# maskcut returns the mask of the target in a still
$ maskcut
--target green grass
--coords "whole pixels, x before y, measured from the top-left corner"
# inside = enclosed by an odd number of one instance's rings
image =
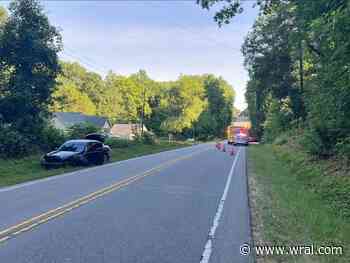
[[[305,154],[297,152],[283,146],[261,145],[250,146],[248,154],[249,175],[255,178],[260,195],[257,199],[257,209],[262,221],[262,234],[264,242],[277,245],[279,244],[286,245],[294,244],[299,245],[308,245],[312,244],[325,245],[342,245],[344,254],[340,256],[298,256],[283,258],[279,256],[272,257],[272,262],[350,262],[350,227],[349,196],[350,178],[338,176],[325,175],[322,165],[318,162],[310,162]]]
[[[6,160],[0,159],[0,187],[12,185],[32,180],[43,178],[77,170],[85,168],[86,167],[68,167],[48,170],[44,169],[40,166],[40,161],[41,155],[33,155],[25,158]],[[124,148],[116,148],[112,150],[111,162],[114,162],[140,156],[183,147],[191,145],[187,143],[172,142],[174,143],[162,142],[155,145],[137,144]]]

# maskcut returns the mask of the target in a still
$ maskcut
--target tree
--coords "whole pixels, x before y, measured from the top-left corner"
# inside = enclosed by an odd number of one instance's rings
[[[186,128],[191,128],[193,124],[198,118],[205,106],[206,102],[204,99],[204,90],[201,77],[197,76],[190,76],[183,75],[179,79],[175,84],[169,91],[167,105],[167,119],[162,123],[163,129],[169,132],[180,133]]]
[[[233,89],[226,81],[221,78],[216,78],[212,76],[208,76],[204,83],[206,91],[206,95],[208,102],[208,110],[212,117],[212,124],[215,128],[214,135],[218,136],[223,135],[226,127],[231,123],[232,119],[232,114],[234,97],[234,93]]]
[[[6,19],[7,21],[8,15],[6,9],[2,7],[0,7],[0,28],[4,23],[5,25]]]
[[[125,122],[134,122],[139,120],[140,112],[142,105],[142,89],[132,78],[123,76],[110,72],[107,76],[105,82],[106,87],[104,91],[103,100],[100,112],[104,115],[113,118],[114,121]]]
[[[53,97],[54,101],[51,110],[57,112],[79,112],[84,113],[90,115],[94,115],[96,112],[96,107],[87,94],[80,91],[73,82],[65,80],[58,86],[56,91],[54,92]]]
[[[138,85],[140,90],[141,90],[141,99],[142,101],[140,110],[140,119],[141,133],[143,136],[143,128],[145,121],[145,117],[150,114],[151,107],[150,109],[148,102],[148,101],[150,97],[153,93],[153,87],[155,86],[155,82],[150,79],[147,75],[146,71],[145,70],[141,70],[135,74],[131,75],[130,78]]]
[[[212,75],[205,75],[203,83],[205,91],[205,99],[207,103],[205,108],[199,117],[195,124],[197,132],[201,137],[203,139],[211,136],[222,137],[227,126],[231,123],[233,114],[232,112],[233,110],[234,92],[232,87],[224,80],[220,77],[218,78]]]
[[[215,5],[221,2],[224,2],[220,10],[215,13],[214,20],[219,24],[217,25],[221,26],[224,24],[229,24],[233,17],[243,12],[244,11],[242,6],[241,1],[233,0],[197,0],[197,4],[199,4],[202,8],[206,9],[210,9],[211,8]],[[283,1],[281,0],[257,0],[256,3],[260,8],[263,12],[268,13],[273,6]]]
[[[78,63],[76,62],[71,63],[69,62],[60,62],[61,68],[62,68],[60,76],[61,80],[68,80],[74,84],[80,92],[86,94],[93,103],[98,106],[102,99],[104,87],[104,83],[100,75],[94,72],[90,72]]]
[[[263,125],[268,108],[268,97],[282,104],[285,100],[289,100],[291,109],[296,119],[303,115],[300,98],[302,97],[302,93],[296,82],[296,78],[293,73],[295,68],[292,53],[294,47],[290,40],[293,36],[293,31],[295,31],[295,26],[291,18],[293,14],[286,4],[275,8],[271,14],[267,15],[261,15],[256,21],[251,32],[248,34],[242,47],[242,51],[245,58],[245,65],[248,70],[251,81],[248,83],[246,97],[254,131],[258,136],[262,136]]]
[[[350,42],[350,2],[343,0],[330,1],[326,0],[313,1],[305,0],[258,0],[261,11],[251,33],[247,37],[242,49],[245,57],[245,64],[249,72],[250,79],[247,86],[246,98],[254,132],[260,136],[264,133],[266,138],[275,138],[277,134],[284,132],[293,127],[305,127],[305,139],[318,138],[313,145],[311,152],[326,155],[334,153],[334,146],[338,142],[342,145],[346,145],[349,141],[350,122],[348,116],[350,108],[350,76],[349,72],[350,68],[349,50]],[[241,2],[232,0],[225,1],[224,7],[216,13],[215,20],[220,26],[231,21],[232,17],[243,11]],[[223,1],[219,0],[198,0],[201,6],[208,9]]]
[[[21,132],[36,136],[42,128],[43,121],[48,114],[48,107],[51,101],[51,95],[54,89],[59,68],[57,53],[61,50],[61,37],[57,29],[50,24],[47,17],[38,1],[32,0],[16,0],[11,2],[9,7],[10,15],[3,28],[0,43],[0,61],[3,71],[7,71],[9,75],[7,85],[1,90],[0,105],[0,110],[4,122]]]
[[[7,86],[9,79],[9,70],[7,69],[6,68],[5,62],[0,60],[0,99],[2,95],[3,97],[5,92],[5,87]],[[2,38],[2,36],[3,28],[7,20],[8,16],[6,9],[2,7],[0,7],[0,42]],[[0,112],[0,123],[2,120],[2,115]]]
[[[170,89],[175,85],[175,82],[156,82],[154,86],[152,86],[152,92],[148,99],[148,104],[151,110],[151,112],[145,120],[145,124],[147,128],[151,130],[155,133],[159,135],[167,135],[165,130],[163,129],[162,125],[168,117],[168,101]]]
[[[205,138],[212,136],[222,136],[225,127],[232,121],[232,106],[234,95],[232,87],[221,78],[209,75],[180,76],[177,81],[157,82],[148,77],[144,69],[128,76],[124,76],[109,72],[104,80],[96,73],[87,71],[84,67],[76,63],[61,62],[62,71],[57,78],[57,88],[53,95],[52,111],[76,111],[88,114],[96,114],[108,117],[113,122],[142,122],[149,129],[159,135],[165,135],[170,132],[186,137],[193,135],[195,129],[200,137]]]

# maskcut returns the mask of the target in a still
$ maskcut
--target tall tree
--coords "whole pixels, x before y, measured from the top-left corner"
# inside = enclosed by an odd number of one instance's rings
[[[152,96],[155,84],[155,82],[148,77],[146,71],[144,70],[140,70],[140,71],[136,73],[131,75],[130,78],[138,85],[139,89],[141,92],[141,103],[139,111],[140,113],[140,118],[141,134],[143,134],[144,130],[144,125],[146,116],[150,114],[151,109],[148,102],[149,98]]]
[[[132,78],[123,76],[111,72],[107,75],[106,79],[103,104],[106,109],[102,109],[102,114],[106,114],[108,116],[113,116],[113,120],[121,122],[134,122],[139,121],[140,111],[142,104],[142,89]]]
[[[3,97],[4,95],[6,85],[7,87],[9,75],[9,70],[7,69],[4,61],[0,60],[0,99],[2,95]],[[7,20],[8,16],[6,9],[2,7],[0,7],[0,42],[2,38],[2,36],[3,28]],[[0,123],[1,123],[3,118],[1,112],[0,113]]]
[[[243,48],[250,79],[248,83],[246,96],[251,117],[255,130],[261,135],[263,130],[268,133],[281,132],[298,123],[298,127],[302,124],[312,152],[322,155],[332,154],[337,143],[348,142],[350,123],[348,116],[350,106],[349,77],[350,61],[349,56],[350,36],[350,2],[346,0],[321,0],[317,1],[301,0],[258,0],[261,11],[252,31],[248,36]],[[215,20],[220,26],[231,21],[232,17],[243,11],[241,1],[229,0],[197,0],[203,8],[210,8],[220,2],[225,2],[224,7],[216,13]],[[272,134],[269,138],[274,138],[277,134]]]
[[[70,63],[68,62],[61,62],[61,72],[60,77],[64,80],[68,80],[74,83],[78,90],[83,93],[87,95],[92,101],[95,105],[99,105],[101,98],[102,100],[102,95],[104,87],[104,83],[100,75],[96,73],[87,70],[77,62]]]
[[[90,115],[96,114],[96,107],[90,98],[86,93],[81,92],[74,82],[65,79],[61,80],[58,77],[59,84],[53,95],[54,100],[52,105],[51,110],[57,112],[79,112],[84,113]]]
[[[57,53],[61,48],[61,37],[57,29],[50,24],[47,17],[44,13],[42,6],[35,0],[15,0],[10,3],[9,7],[10,15],[4,26],[0,42],[0,60],[2,64],[2,70],[6,70],[10,73],[7,85],[1,92],[0,103],[0,111],[3,117],[3,121],[9,124],[21,132],[32,134],[34,137],[42,127],[43,119],[48,114],[48,107],[51,101],[51,95],[54,89],[59,68]]]
[[[191,128],[193,124],[198,118],[205,106],[206,102],[204,99],[204,88],[202,84],[203,79],[199,76],[193,76],[183,75],[176,81],[174,86],[169,90],[168,105],[167,119],[162,123],[164,129],[170,132],[178,133],[182,132],[186,128]]]
[[[6,21],[8,17],[8,16],[7,12],[5,8],[0,6],[0,26],[4,24]]]
[[[197,0],[197,4],[199,4],[202,8],[207,9],[209,9],[218,4],[222,1],[222,4],[220,8],[216,13],[214,17],[214,20],[219,24],[217,25],[222,26],[224,24],[229,24],[234,16],[243,12],[244,10],[242,5],[242,1],[236,0]],[[262,11],[266,13],[270,11],[271,7],[272,7],[276,4],[277,4],[283,1],[281,0],[257,0],[254,4],[258,5]]]
[[[234,92],[232,87],[224,80],[222,78],[218,78],[212,75],[206,75],[203,83],[205,91],[205,98],[207,102],[207,105],[205,109],[201,114],[196,124],[196,129],[198,133],[200,133],[203,138],[210,136],[215,136],[219,137],[224,135],[225,128],[230,124],[232,120],[233,110]]]

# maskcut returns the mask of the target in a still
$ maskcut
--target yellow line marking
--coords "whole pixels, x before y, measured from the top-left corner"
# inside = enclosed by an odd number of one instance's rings
[[[142,173],[126,178],[111,185],[94,192],[63,205],[56,208],[48,211],[39,215],[26,220],[20,223],[0,231],[0,243],[6,241],[14,236],[26,231],[30,230],[39,225],[47,222],[71,211],[98,198],[124,187],[145,177],[152,175],[177,162],[182,160],[191,158],[195,155],[203,152],[209,150],[209,148],[203,150],[197,151],[191,154],[184,156],[165,162]]]

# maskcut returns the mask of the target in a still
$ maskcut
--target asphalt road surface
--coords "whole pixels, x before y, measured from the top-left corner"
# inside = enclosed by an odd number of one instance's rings
[[[0,189],[0,263],[107,263],[111,262],[130,263],[208,263],[220,263],[253,262],[253,257],[240,255],[240,246],[251,241],[251,235],[247,191],[246,164],[246,148],[226,146],[226,152],[217,150],[214,144],[202,144],[194,146],[95,167],[64,175],[49,178],[6,188]],[[230,155],[233,148],[234,154]]]

